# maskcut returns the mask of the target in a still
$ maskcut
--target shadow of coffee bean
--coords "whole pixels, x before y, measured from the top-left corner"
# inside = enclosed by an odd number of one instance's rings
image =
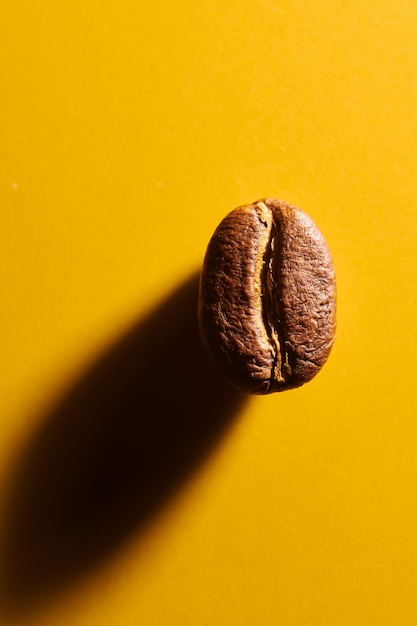
[[[0,602],[11,611],[24,610],[64,589],[108,555],[132,534],[145,525],[210,451],[228,427],[244,401],[244,396],[224,383],[207,360],[199,339],[196,317],[198,278],[194,276],[179,288],[156,310],[133,328],[90,368],[51,411],[18,460],[10,484],[10,494],[3,514],[5,534],[1,555],[3,574]]]

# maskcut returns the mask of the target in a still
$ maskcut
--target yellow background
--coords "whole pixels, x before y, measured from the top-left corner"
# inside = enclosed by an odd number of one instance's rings
[[[270,626],[410,626],[417,623],[417,377],[415,372],[417,284],[417,5],[414,0],[345,2],[333,0],[152,0],[85,0],[78,2],[20,0],[3,6],[0,30],[0,280],[1,288],[0,499],[1,625],[99,626]],[[304,388],[263,398],[231,398],[205,370],[198,347],[191,346],[193,286],[180,287],[199,269],[208,240],[221,218],[234,207],[269,195],[303,207],[324,233],[334,258],[338,280],[338,334],[331,358],[319,376]],[[128,418],[156,420],[180,452],[164,465],[164,454],[145,466],[163,474],[158,489],[130,455],[124,399],[126,376],[134,380]],[[205,448],[211,425],[202,424],[201,451],[170,486],[167,475],[176,473],[204,419],[216,419],[216,405],[222,413],[220,431]],[[83,491],[85,480],[103,492],[97,510]],[[195,429],[193,437],[175,431],[177,419]],[[108,360],[108,350],[121,350],[123,367]],[[128,332],[139,333],[139,356],[130,345]],[[106,376],[93,375],[105,362]]]

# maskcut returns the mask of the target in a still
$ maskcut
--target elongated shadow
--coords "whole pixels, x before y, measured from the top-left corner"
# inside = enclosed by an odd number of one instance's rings
[[[4,513],[5,538],[0,556],[3,566],[0,602],[11,612],[29,609],[62,590],[99,563],[133,533],[139,532],[210,451],[231,423],[245,398],[224,383],[208,362],[200,344],[196,320],[197,279],[194,275],[146,319],[133,328],[89,369],[44,420],[42,426],[18,459]]]

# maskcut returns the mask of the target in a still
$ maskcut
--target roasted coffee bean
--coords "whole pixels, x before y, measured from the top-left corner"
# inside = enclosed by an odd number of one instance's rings
[[[335,336],[335,308],[336,293],[334,269],[330,253],[323,237],[311,219],[301,210],[282,201],[269,198],[237,208],[225,217],[216,230],[208,245],[200,280],[199,303],[199,322],[201,337],[211,358],[232,385],[250,393],[263,394],[299,387],[314,377],[328,358]]]

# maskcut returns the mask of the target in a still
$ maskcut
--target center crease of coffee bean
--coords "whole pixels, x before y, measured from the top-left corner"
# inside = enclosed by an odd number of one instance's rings
[[[271,211],[272,222],[269,241],[264,254],[261,281],[261,295],[264,326],[271,345],[273,360],[268,388],[276,387],[286,382],[291,375],[292,369],[289,361],[290,357],[289,345],[286,340],[285,323],[285,316],[282,297],[281,262],[281,244],[282,230],[280,224]]]

